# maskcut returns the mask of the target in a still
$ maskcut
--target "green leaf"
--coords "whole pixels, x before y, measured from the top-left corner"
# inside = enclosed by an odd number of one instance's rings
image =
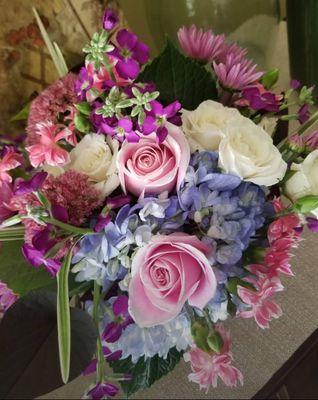
[[[34,399],[64,385],[61,379],[59,364],[56,307],[56,294],[44,291],[38,291],[18,300],[5,314],[0,324],[0,398],[23,399]],[[91,360],[96,348],[96,342],[97,334],[94,322],[87,312],[79,309],[71,308],[71,319],[72,331],[70,379],[74,379],[79,376]]]
[[[31,102],[29,102],[14,116],[10,119],[10,122],[25,120],[28,118],[30,108],[31,104]]]
[[[74,121],[76,129],[80,132],[84,133],[88,133],[91,131],[92,127],[90,122],[83,114],[77,113],[74,118]]]
[[[208,336],[207,338],[207,342],[210,348],[211,349],[216,352],[219,353],[221,350],[223,346],[223,341],[221,335],[216,331],[212,331]]]
[[[64,260],[61,268],[57,275],[57,319],[58,335],[59,351],[61,375],[64,383],[67,383],[69,378],[71,349],[71,337],[70,333],[71,329],[70,322],[69,288],[68,280],[72,256],[73,248],[71,248]]]
[[[195,61],[186,57],[177,50],[170,40],[167,40],[166,46],[162,53],[149,64],[140,75],[138,80],[142,82],[153,82],[160,93],[159,99],[166,105],[176,100],[180,102],[185,109],[192,110],[198,107],[201,102],[208,99],[217,99],[217,94],[216,85],[211,74],[205,68]]]
[[[294,203],[293,208],[296,212],[304,214],[310,213],[312,211],[318,208],[318,196],[316,195],[309,195],[303,197],[299,199]]]
[[[173,348],[169,352],[166,359],[161,358],[157,355],[151,358],[142,358],[135,364],[131,361],[131,357],[121,360],[109,362],[111,367],[115,373],[126,373],[132,375],[132,379],[128,381],[122,381],[121,385],[124,392],[128,397],[139,390],[147,388],[151,386],[156,381],[173,370],[180,360],[182,353]]]
[[[90,107],[89,103],[85,102],[82,102],[75,104],[76,109],[82,114],[86,115],[86,116],[90,115],[91,111],[91,107]]]
[[[17,241],[13,242],[3,242],[0,252],[0,281],[2,281],[17,294],[20,296],[24,296],[31,291],[43,288],[53,288],[54,290],[56,284],[54,279],[42,268],[36,268],[28,264],[22,255],[21,248],[23,242]]]
[[[227,283],[227,289],[231,294],[238,295],[237,290],[237,286],[241,286],[247,288],[247,289],[255,291],[255,290],[254,286],[250,283],[243,280],[237,277],[233,277],[229,279]]]
[[[267,90],[268,90],[274,86],[278,80],[279,76],[279,69],[275,68],[274,68],[265,73],[262,77],[261,80],[261,82]]]

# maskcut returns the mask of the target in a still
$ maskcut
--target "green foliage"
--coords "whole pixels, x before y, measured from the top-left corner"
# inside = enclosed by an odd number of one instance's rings
[[[88,133],[92,130],[92,126],[90,122],[85,115],[81,114],[82,113],[77,113],[74,118],[74,120],[75,126],[78,131],[82,133]]]
[[[228,280],[227,285],[227,289],[231,294],[238,295],[237,290],[237,286],[241,286],[253,291],[255,291],[255,290],[254,286],[250,283],[243,280],[237,277],[232,277]]]
[[[303,197],[299,199],[294,203],[293,208],[296,212],[304,214],[310,213],[312,211],[318,208],[318,196],[316,195],[309,195]]]
[[[0,281],[2,281],[17,294],[20,296],[24,296],[31,291],[43,288],[55,288],[56,284],[49,274],[42,268],[36,268],[28,264],[21,253],[21,247],[24,242],[15,241],[3,243],[0,252]]]
[[[267,90],[271,89],[276,83],[278,81],[279,75],[279,69],[275,68],[273,68],[265,73],[262,77],[261,80],[261,82]]]
[[[10,119],[10,122],[25,120],[28,118],[31,102],[29,102],[15,115]]]
[[[211,74],[201,65],[197,62],[181,54],[171,41],[167,40],[166,46],[162,53],[149,64],[140,75],[138,79],[141,82],[151,82],[155,84],[157,89],[160,93],[159,100],[166,105],[176,100],[180,101],[182,105],[185,109],[192,110],[198,107],[201,102],[208,99],[217,99],[217,94],[216,85]]]
[[[180,360],[182,353],[173,348],[169,352],[166,359],[161,358],[157,355],[151,358],[142,358],[135,364],[131,361],[131,357],[121,360],[110,362],[110,365],[115,373],[128,374],[132,376],[131,380],[121,382],[122,389],[128,398],[131,395],[141,389],[144,389],[149,387],[156,381],[173,370]]]

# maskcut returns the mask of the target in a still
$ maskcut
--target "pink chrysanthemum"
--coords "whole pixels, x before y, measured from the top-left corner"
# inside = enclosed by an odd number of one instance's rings
[[[178,37],[180,45],[185,54],[190,57],[198,60],[205,63],[213,61],[216,57],[222,53],[224,40],[224,35],[214,35],[211,30],[204,31],[203,29],[198,29],[194,24],[189,28],[184,26],[178,30]]]
[[[257,65],[251,60],[244,59],[239,62],[237,62],[235,55],[229,54],[226,58],[225,64],[222,62],[218,63],[213,61],[213,67],[216,74],[222,86],[229,89],[241,90],[253,83],[256,83],[259,78],[263,75],[263,72],[256,72]]]
[[[45,194],[52,204],[58,205],[64,207],[68,214],[69,223],[78,226],[84,223],[86,218],[92,214],[92,211],[102,205],[102,202],[100,194],[88,180],[87,176],[74,170],[70,170],[55,178],[51,176],[46,179],[42,189],[44,194]]]
[[[224,42],[220,54],[217,56],[215,61],[218,63],[226,63],[227,58],[230,54],[232,58],[232,62],[236,64],[242,62],[245,58],[248,52],[246,48],[243,48],[238,45],[234,42],[228,43]]]
[[[0,281],[0,316],[17,300],[18,296],[9,288],[8,288],[6,284]]]
[[[59,113],[65,113],[77,100],[75,89],[75,83],[77,76],[72,73],[68,73],[67,75],[58,80],[47,88],[35,98],[31,105],[27,126],[27,133],[28,135],[27,140],[28,144],[32,144],[37,143],[38,140],[36,124],[41,123],[46,121],[50,121],[54,123],[58,123]]]

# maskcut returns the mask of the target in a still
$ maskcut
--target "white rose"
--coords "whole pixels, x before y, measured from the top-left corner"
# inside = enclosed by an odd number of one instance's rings
[[[315,150],[306,157],[304,161],[300,164],[293,164],[291,168],[294,171],[298,171],[285,183],[285,191],[288,197],[294,201],[302,197],[309,195],[318,195],[318,150]],[[318,216],[318,209],[315,210],[311,212],[315,213],[314,214]]]
[[[237,109],[225,107],[220,103],[210,100],[206,100],[199,105],[198,108],[193,111],[182,110],[182,128],[189,143],[191,151],[192,152],[197,150],[202,151],[206,150],[210,151],[214,151],[218,150],[221,139],[224,137],[224,130],[229,120],[233,120],[234,121],[241,118],[241,115]]]
[[[272,137],[275,132],[277,125],[278,118],[276,117],[270,117],[264,116],[261,120],[258,125],[262,128]]]
[[[70,165],[68,167],[83,173],[89,177],[89,180],[95,184],[96,189],[100,190],[103,196],[107,196],[115,190],[119,186],[119,181],[116,164],[116,160],[118,151],[118,142],[108,137],[105,140],[105,136],[97,134],[86,134],[83,138],[70,153],[71,161]]]
[[[225,172],[234,174],[240,176],[243,180],[252,182],[259,185],[271,186],[282,180],[286,173],[287,165],[284,161],[279,150],[275,147],[271,138],[263,129],[255,124],[249,119],[242,116],[235,124],[229,122],[225,131],[225,136],[222,140],[219,147],[219,165]]]

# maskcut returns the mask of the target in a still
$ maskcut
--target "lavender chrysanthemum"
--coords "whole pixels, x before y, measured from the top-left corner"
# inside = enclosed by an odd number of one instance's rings
[[[251,60],[246,59],[238,61],[234,55],[230,54],[226,58],[225,62],[218,63],[214,61],[213,64],[214,71],[218,78],[222,86],[229,89],[241,90],[251,84],[255,83],[264,73],[256,71],[257,65]]]
[[[214,35],[211,30],[204,31],[203,29],[198,29],[194,24],[189,28],[184,26],[178,30],[178,37],[180,45],[185,54],[190,57],[198,60],[205,63],[210,62],[222,53],[224,41],[225,39],[224,35]]]

